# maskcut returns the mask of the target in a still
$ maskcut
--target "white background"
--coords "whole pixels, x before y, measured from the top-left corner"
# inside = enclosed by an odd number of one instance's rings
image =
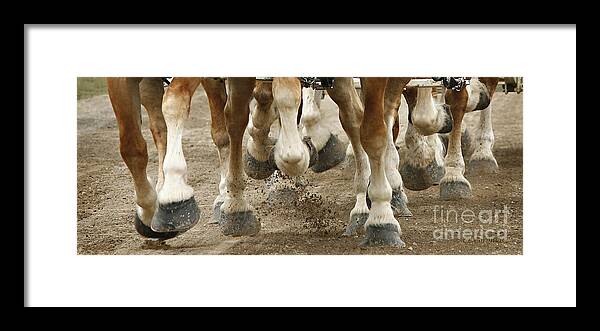
[[[339,306],[365,305],[369,306],[576,305],[576,208],[575,204],[576,28],[490,28],[408,27],[328,28],[252,27],[100,28],[29,26],[26,32],[27,68],[27,215],[26,304],[33,306]],[[76,76],[132,76],[524,76],[524,256],[78,256],[76,249]]]

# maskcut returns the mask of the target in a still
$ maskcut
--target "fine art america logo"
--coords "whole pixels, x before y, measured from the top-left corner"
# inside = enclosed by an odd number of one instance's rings
[[[435,205],[433,209],[433,221],[436,226],[433,232],[433,236],[435,240],[465,240],[463,241],[480,240],[503,241],[508,240],[508,221],[510,212],[508,207],[505,204],[502,209],[485,209],[477,211],[466,209],[460,212],[450,207],[439,206]]]

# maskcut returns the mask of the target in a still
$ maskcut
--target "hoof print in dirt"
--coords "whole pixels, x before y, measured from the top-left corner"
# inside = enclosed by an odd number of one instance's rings
[[[406,203],[402,197],[402,191],[399,189],[397,189],[392,191],[392,197],[390,202],[394,215],[402,217],[412,217],[413,215],[411,211],[407,207]]]
[[[180,232],[175,231],[171,232],[155,232],[149,227],[142,223],[136,212],[135,218],[134,225],[137,232],[144,237],[154,239],[165,240],[173,238],[177,236]]]
[[[463,181],[442,181],[440,184],[440,198],[443,200],[454,200],[467,199],[472,197],[472,194],[470,186],[467,182]]]
[[[360,230],[363,229],[365,223],[368,218],[369,213],[359,213],[351,216],[351,218],[350,222],[347,226],[344,233],[341,235],[346,236],[352,236],[357,235]]]
[[[244,212],[239,212],[228,214],[221,211],[220,221],[219,225],[220,225],[222,233],[227,236],[231,236],[235,237],[240,236],[251,236],[255,235],[260,231],[261,225],[259,221],[256,218],[252,211],[246,211]]]
[[[498,169],[498,166],[496,161],[492,159],[478,159],[476,160],[471,160],[467,166],[467,170],[469,174],[477,175],[497,173]]]
[[[327,142],[323,148],[318,152],[318,161],[310,168],[316,173],[323,172],[330,169],[334,167],[346,159],[346,153],[347,145],[338,139],[336,135],[331,134]]]
[[[400,248],[404,247],[405,243],[400,239],[400,235],[398,227],[394,224],[384,224],[382,225],[371,225],[367,226],[366,231],[365,239],[361,242],[360,247],[380,246],[388,246]]]
[[[170,232],[174,231],[183,232],[188,230],[194,226],[199,220],[200,216],[200,212],[193,196],[189,199],[182,201],[159,205],[151,225],[152,230],[158,232]]]
[[[255,158],[247,151],[244,154],[243,160],[245,173],[250,177],[257,180],[262,180],[270,177],[277,168],[273,159],[269,159],[266,161],[260,161]]]

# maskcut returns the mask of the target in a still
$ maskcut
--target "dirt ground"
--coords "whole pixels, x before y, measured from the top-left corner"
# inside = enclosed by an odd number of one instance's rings
[[[522,114],[523,94],[497,92],[493,99],[493,125],[496,138],[494,150],[500,169],[497,174],[476,176],[465,173],[473,188],[474,198],[457,202],[440,201],[438,186],[422,191],[406,191],[413,217],[399,219],[406,248],[358,247],[363,236],[341,237],[355,201],[352,185],[354,166],[347,161],[324,173],[316,174],[309,170],[301,179],[307,186],[292,194],[278,194],[272,180],[259,181],[248,178],[246,197],[263,225],[260,233],[253,237],[230,238],[221,234],[217,225],[206,223],[212,217],[212,202],[216,196],[219,178],[217,152],[210,137],[210,117],[205,94],[200,86],[193,99],[191,114],[184,133],[183,146],[188,166],[188,181],[195,191],[195,198],[203,215],[195,227],[175,238],[162,243],[147,240],[137,234],[132,224],[135,207],[133,186],[130,174],[119,154],[117,125],[108,97],[104,95],[79,100],[77,118],[78,131],[77,144],[77,254],[245,254],[249,255],[260,254],[432,254],[439,255],[522,254],[523,241]],[[148,126],[147,115],[143,112],[144,137],[148,143],[149,157],[148,173],[155,181],[157,173],[157,155]],[[337,116],[337,108],[328,98],[323,101],[323,109],[331,116]],[[470,129],[475,129],[479,114],[468,114],[465,120]],[[469,238],[466,229],[474,233],[492,233],[491,237]],[[460,218],[463,212],[479,216],[477,220]],[[497,220],[488,222],[490,213],[499,215]],[[455,231],[463,236],[453,238],[448,233]],[[345,134],[339,129],[341,139],[347,141]]]

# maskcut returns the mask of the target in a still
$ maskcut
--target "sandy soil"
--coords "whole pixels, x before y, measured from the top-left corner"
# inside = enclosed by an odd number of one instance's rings
[[[455,202],[440,201],[438,186],[419,192],[407,191],[409,206],[415,217],[399,219],[406,248],[357,248],[363,237],[342,237],[354,201],[352,182],[354,174],[353,165],[346,162],[324,173],[316,174],[309,170],[302,179],[306,186],[292,194],[278,194],[272,180],[260,181],[249,179],[245,196],[253,206],[262,224],[261,232],[254,237],[231,238],[221,234],[217,225],[207,224],[212,214],[212,203],[216,195],[219,178],[217,152],[210,138],[210,118],[205,95],[200,86],[193,99],[191,116],[182,142],[189,169],[188,182],[195,190],[195,196],[202,214],[200,222],[189,231],[164,243],[153,242],[140,237],[133,227],[134,195],[130,174],[120,156],[118,149],[118,132],[114,115],[107,96],[98,96],[78,101],[77,198],[77,230],[78,254],[355,254],[522,254],[523,235],[522,126],[522,111],[523,95],[496,93],[493,99],[493,123],[496,140],[494,152],[501,170],[497,174],[481,176],[465,175],[472,185],[474,198]],[[148,143],[149,157],[148,174],[155,179],[157,172],[157,155],[148,126],[147,116],[143,111],[144,135]],[[488,230],[496,238],[486,239],[469,239],[465,229],[476,231]],[[325,99],[322,107],[332,116],[337,116],[337,111],[331,100]],[[466,218],[470,223],[461,221],[460,215],[465,211],[483,216],[481,220]],[[469,127],[474,129],[479,118],[478,114],[470,114],[465,117]],[[440,237],[446,230],[459,230],[463,238]],[[490,213],[499,213],[498,222],[487,223]],[[503,210],[506,206],[508,213],[505,221]],[[347,140],[344,133],[340,133],[340,138]],[[286,183],[285,179],[276,182]]]

